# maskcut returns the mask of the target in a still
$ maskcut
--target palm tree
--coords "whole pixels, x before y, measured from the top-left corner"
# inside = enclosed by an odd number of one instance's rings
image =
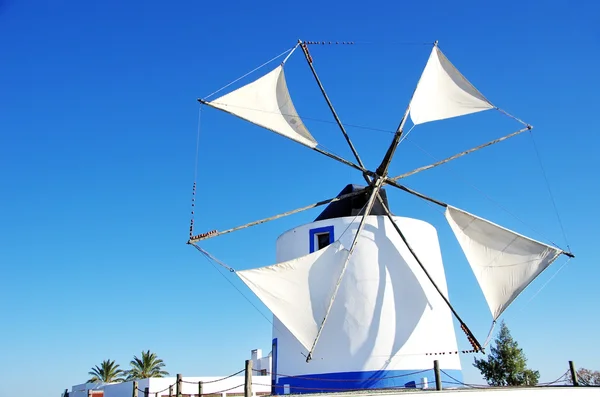
[[[127,380],[151,378],[161,378],[170,374],[162,369],[165,365],[162,359],[158,359],[155,353],[151,353],[149,349],[147,352],[142,351],[141,359],[136,356],[134,358],[130,363],[132,368],[126,372]]]
[[[123,370],[119,369],[119,365],[115,364],[115,360],[104,360],[99,366],[95,366],[88,374],[92,376],[86,383],[107,383],[120,382],[124,381],[123,376],[125,373]]]

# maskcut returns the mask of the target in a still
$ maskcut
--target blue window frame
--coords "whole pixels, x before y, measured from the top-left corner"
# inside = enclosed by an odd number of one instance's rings
[[[334,226],[326,226],[324,227],[315,228],[309,230],[309,252],[312,253],[319,249],[324,247],[334,242]],[[317,243],[319,236],[328,236],[329,236],[328,243],[324,246],[319,247]],[[325,238],[327,237],[320,237]]]

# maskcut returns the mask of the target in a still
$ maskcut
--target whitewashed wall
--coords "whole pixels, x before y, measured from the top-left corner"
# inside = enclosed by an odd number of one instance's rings
[[[69,391],[69,397],[88,397],[88,390],[104,390],[105,387],[114,387],[120,385],[121,383],[102,384],[90,383],[81,384],[72,386],[71,391]],[[130,392],[132,390],[132,386],[130,384],[129,388]],[[144,386],[145,388],[147,385],[147,380]]]
[[[457,345],[451,312],[401,240],[386,216],[369,216],[360,239],[349,264],[334,305],[310,362],[305,362],[306,350],[278,319],[274,319],[273,337],[277,339],[277,353],[272,365],[278,374],[294,375],[372,371],[390,371],[431,369],[433,357],[426,353],[457,351]],[[334,227],[334,241],[339,239],[348,249],[361,217],[344,217],[319,221],[294,228],[281,235],[277,241],[277,263],[309,254],[311,228]],[[444,269],[436,229],[431,225],[418,219],[395,217],[396,222],[444,295],[448,294]],[[434,357],[439,360],[441,368],[447,370],[461,370],[459,355],[446,355]]]
[[[77,384],[79,385],[74,385],[69,393],[69,397],[87,397],[87,390],[90,389],[94,389],[96,385],[90,384]]]
[[[266,370],[269,374],[271,371],[271,358],[270,354],[265,357],[262,356],[262,349],[254,349],[251,353],[251,358],[253,365],[253,375],[260,375],[260,370]]]
[[[107,385],[103,387],[104,393],[104,397],[131,397],[133,389],[133,382],[122,382],[124,383],[119,383]],[[143,379],[138,381],[138,388],[142,390],[149,386],[149,379]],[[137,394],[143,397],[142,393]]]
[[[245,377],[241,375],[222,380],[219,380],[223,377],[183,377],[182,390],[182,394],[191,395],[198,395],[198,382],[211,382],[219,379],[218,382],[203,384],[203,394],[213,394],[227,389],[234,388],[222,393],[222,397],[227,397],[227,395],[244,393],[244,387]],[[154,397],[156,392],[160,392],[158,396],[169,396],[168,386],[176,384],[176,377],[161,378],[143,379],[138,381],[138,388],[143,391],[147,387],[149,387],[150,396]],[[133,382],[124,382],[101,386],[95,388],[104,390],[104,397],[131,397],[133,389]],[[270,383],[271,381],[270,376],[258,376],[254,375],[252,388],[254,396],[264,394],[270,394],[271,390]],[[87,389],[77,388],[74,386],[70,395],[72,397],[87,397]],[[138,392],[138,397],[143,397],[143,392]],[[75,394],[74,390],[85,390]],[[91,383],[88,388],[93,388]],[[175,393],[175,385],[172,392]]]

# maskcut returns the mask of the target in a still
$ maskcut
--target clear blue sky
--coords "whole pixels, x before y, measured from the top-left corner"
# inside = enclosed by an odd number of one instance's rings
[[[313,49],[315,64],[344,122],[383,129],[396,128],[431,48],[394,42],[439,42],[446,55],[491,101],[534,125],[534,136],[573,251],[578,255],[532,300],[535,293],[564,262],[560,259],[516,301],[503,317],[544,381],[551,380],[566,371],[568,359],[598,370],[597,317],[600,272],[595,252],[599,216],[597,107],[600,31],[597,24],[600,6],[591,1],[435,2],[252,2],[64,1],[1,0],[0,5],[0,178],[2,185],[0,220],[0,316],[0,397],[15,395],[23,384],[34,395],[52,395],[87,379],[87,371],[106,357],[127,366],[133,355],[149,348],[164,359],[171,374],[224,375],[240,369],[252,348],[270,349],[270,324],[192,248],[186,245],[198,115],[197,97],[204,96],[291,46],[298,40],[353,40],[372,44]],[[210,109],[205,109],[201,132],[197,232],[220,229],[335,195],[347,182],[361,183],[359,174],[290,141]],[[529,135],[525,135],[407,180],[405,184],[529,235],[565,245]],[[418,147],[440,158],[518,129],[518,124],[491,112],[417,128],[400,148],[390,171],[395,174],[432,161]],[[484,340],[492,317],[443,216],[433,207],[395,190],[389,192],[394,213],[428,220],[438,227],[453,303],[479,338]],[[207,249],[238,269],[272,263],[276,236],[294,225],[312,220],[318,210],[205,243]],[[299,112],[314,119],[331,119],[299,51],[289,60],[287,79]],[[383,132],[348,128],[359,150],[371,168],[378,163],[392,135]],[[331,150],[352,157],[334,125],[306,120],[313,134]],[[481,381],[469,355],[463,359],[466,381]],[[502,205],[524,222],[519,222],[496,204]]]

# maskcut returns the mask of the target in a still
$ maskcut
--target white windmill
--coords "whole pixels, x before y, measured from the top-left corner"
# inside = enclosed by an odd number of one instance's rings
[[[346,388],[365,388],[407,384],[407,379],[417,383],[420,378],[418,371],[431,368],[431,354],[438,354],[443,369],[460,371],[457,343],[452,323],[452,314],[458,321],[476,353],[484,349],[450,303],[437,235],[434,227],[421,220],[392,216],[382,187],[388,185],[440,206],[472,269],[490,309],[494,323],[521,292],[561,255],[573,257],[570,252],[529,238],[456,207],[407,188],[397,181],[531,130],[531,126],[492,104],[453,66],[435,43],[415,90],[386,153],[375,171],[366,168],[332,105],[315,70],[308,46],[319,42],[301,42],[279,56],[287,56],[278,66],[254,81],[211,101],[200,99],[201,104],[226,112],[281,135],[361,172],[367,187],[350,186],[336,197],[230,229],[194,235],[192,222],[188,243],[212,260],[219,261],[197,244],[202,241],[330,203],[331,213],[284,233],[277,241],[277,264],[234,272],[274,314],[273,384],[279,387],[286,385],[292,392],[332,390],[322,380],[326,377],[344,381]],[[488,110],[501,112],[522,124],[522,129],[434,163],[394,177],[387,174],[398,145],[412,129],[421,124]],[[350,161],[321,148],[296,111],[287,88],[284,71],[286,62],[298,46],[302,50],[318,85],[355,159]],[[412,126],[407,133],[404,126],[410,118]]]

